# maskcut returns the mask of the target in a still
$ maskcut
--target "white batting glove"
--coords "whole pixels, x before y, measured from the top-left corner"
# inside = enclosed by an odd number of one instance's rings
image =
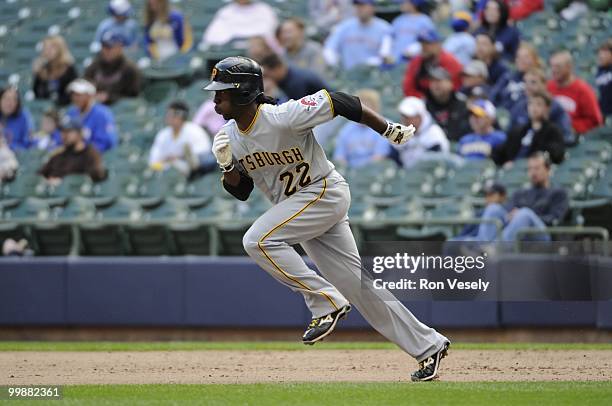
[[[416,128],[412,125],[407,126],[397,123],[388,122],[388,126],[386,131],[381,135],[388,139],[392,143],[397,145],[401,145],[405,143],[411,139],[416,131]]]
[[[215,135],[212,146],[212,151],[219,165],[224,172],[230,172],[233,168],[233,158],[231,150],[230,141],[229,135],[222,130]]]

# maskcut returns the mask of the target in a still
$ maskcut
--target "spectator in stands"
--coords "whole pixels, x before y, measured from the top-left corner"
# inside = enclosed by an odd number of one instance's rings
[[[245,39],[257,36],[262,36],[269,40],[273,40],[278,23],[276,12],[271,6],[261,1],[241,0],[234,0],[218,10],[203,35],[202,42],[200,48],[205,49],[211,46],[219,46],[224,45],[236,39]]]
[[[18,91],[15,87],[8,87],[0,91],[0,128],[7,143],[12,150],[26,149],[30,147],[32,142],[31,137],[34,126],[30,113],[22,105],[21,98]]]
[[[350,121],[344,125],[337,136],[333,159],[338,162],[351,168],[356,168],[364,166],[372,162],[384,159],[390,154],[390,144],[384,140],[373,130],[365,125]],[[380,112],[381,106],[380,96],[377,91],[370,89],[360,89],[355,94],[362,103],[376,112]]]
[[[513,21],[518,21],[524,19],[533,14],[544,9],[544,0],[503,0],[508,5],[509,9],[509,19]],[[480,14],[483,10],[488,1],[489,0],[480,0],[476,7],[476,13]]]
[[[325,42],[324,51],[324,58],[329,66],[339,66],[343,69],[350,69],[360,65],[379,66],[383,64],[392,62],[392,30],[390,24],[375,16],[374,0],[352,0],[355,6],[356,16],[343,21],[335,28]]]
[[[127,43],[127,40],[122,33],[108,30],[102,38],[102,49],[90,65],[85,69],[84,77],[95,85],[97,92],[96,98],[100,102],[109,105],[113,104],[122,97],[137,97],[141,90],[141,75],[137,66],[124,55],[124,47]]]
[[[547,226],[552,226],[562,222],[568,212],[569,204],[568,195],[564,189],[555,187],[551,184],[550,177],[551,161],[546,152],[537,152],[528,158],[528,174],[531,184],[530,188],[519,190],[514,193],[507,204],[495,203],[488,203],[481,217],[484,220],[498,219],[503,226],[500,240],[505,241],[515,241],[519,231],[528,228],[537,228],[544,231]],[[495,224],[482,222],[475,237],[465,239],[480,241],[493,241],[497,239],[497,229]],[[529,237],[534,240],[550,240],[550,236],[543,232]]]
[[[473,132],[464,136],[459,140],[458,151],[461,156],[467,159],[487,159],[491,158],[494,150],[502,145],[506,142],[506,133],[495,129],[493,125],[496,118],[496,110],[494,106],[490,101],[483,99],[479,99],[468,105],[470,113],[469,122]]]
[[[19,166],[18,162],[14,153],[9,147],[7,143],[5,138],[0,129],[0,181],[11,180],[13,179],[17,170]]]
[[[454,32],[447,37],[443,44],[443,49],[451,54],[464,66],[468,64],[475,55],[476,43],[474,38],[469,31],[472,21],[470,13],[463,11],[454,12],[451,22],[451,26]]]
[[[488,84],[488,70],[486,64],[479,60],[472,60],[466,65],[464,67],[462,71],[462,85],[460,92],[466,99],[473,98],[488,98],[490,92],[490,88]]]
[[[420,8],[425,2],[425,0],[397,0],[400,4],[400,9],[402,13],[392,21],[393,39],[393,55],[396,61],[400,62],[410,59],[412,55],[411,48],[418,42],[417,38],[420,33],[435,30],[435,25],[429,16],[421,12]]]
[[[266,38],[262,36],[256,36],[249,38],[247,48],[247,57],[259,62],[268,55],[272,54],[277,53],[282,50],[281,48],[276,46],[271,40]]]
[[[62,119],[61,126],[62,147],[56,150],[48,161],[39,169],[39,173],[47,179],[51,184],[60,184],[62,178],[68,175],[75,174],[88,174],[94,182],[102,180],[106,177],[106,173],[101,156],[94,146],[86,144],[83,134],[84,127],[79,119],[66,116]]]
[[[342,21],[354,16],[353,0],[308,0],[309,17],[310,16],[309,20],[324,37],[329,34],[330,30]]]
[[[491,99],[497,107],[503,107],[510,110],[515,103],[519,100],[524,93],[525,86],[524,79],[524,75],[529,69],[536,68],[542,69],[542,62],[534,46],[522,41],[517,52],[515,60],[515,70],[506,72],[506,73],[491,90]]]
[[[552,78],[547,85],[547,89],[555,98],[569,115],[574,129],[577,134],[583,134],[603,124],[603,118],[597,100],[595,93],[589,84],[575,75],[573,67],[573,59],[571,55],[568,51],[561,51],[552,55],[550,59],[550,63],[552,74]]]
[[[50,99],[62,107],[70,103],[70,97],[66,89],[69,83],[78,77],[74,64],[74,59],[69,50],[64,38],[58,35],[53,35],[45,38],[42,43],[42,50],[40,56],[33,62],[33,72],[34,76],[33,85],[33,90],[36,98],[41,99]]]
[[[490,36],[493,40],[493,44],[503,59],[509,61],[513,61],[520,42],[520,36],[519,32],[514,26],[509,24],[509,9],[507,4],[502,0],[487,0],[481,18],[481,26],[475,31],[475,35],[484,33]]]
[[[469,114],[464,98],[454,91],[452,81],[449,73],[442,67],[433,68],[429,73],[429,90],[427,93],[426,105],[429,112],[441,127],[450,140],[457,141],[464,135],[470,132],[469,122],[465,119]]]
[[[405,125],[414,125],[417,129],[414,137],[404,144],[395,148],[399,151],[401,165],[406,168],[416,165],[419,161],[444,157],[449,155],[450,149],[450,144],[443,130],[435,122],[427,110],[424,103],[421,99],[411,96],[403,99],[399,104],[398,109],[401,115],[401,122]]]
[[[201,104],[194,116],[192,120],[193,122],[201,127],[209,134],[217,134],[218,132],[226,122],[226,120],[214,110],[215,105],[212,97]]]
[[[71,93],[72,105],[68,110],[66,114],[70,117],[80,119],[83,126],[83,136],[86,143],[93,145],[101,154],[117,145],[118,141],[113,113],[108,107],[96,102],[96,89],[94,85],[85,79],[77,79],[68,86],[68,91]]]
[[[102,21],[97,28],[94,39],[94,49],[97,50],[102,46],[102,39],[105,33],[109,31],[122,34],[125,39],[125,46],[128,48],[136,48],[138,40],[138,34],[139,28],[138,24],[133,17],[133,10],[129,0],[110,0],[108,6],[108,12],[110,16]]]
[[[598,68],[595,81],[599,91],[599,103],[603,116],[612,116],[612,37],[600,45],[598,52],[598,59],[597,57]]]
[[[500,57],[493,40],[491,36],[485,33],[476,34],[476,55],[477,59],[485,63],[487,67],[488,75],[487,82],[491,89],[499,86],[499,82],[507,75],[508,69]]]
[[[49,109],[43,113],[41,120],[40,130],[34,133],[32,143],[34,147],[43,150],[54,150],[62,144],[61,135],[59,127],[60,123],[60,117],[59,112],[55,109]]]
[[[485,207],[495,204],[503,206],[507,199],[507,189],[500,183],[495,182],[485,186],[484,190],[485,200]],[[455,241],[462,241],[477,240],[480,226],[479,224],[469,224],[464,227],[458,236],[452,239]],[[480,210],[475,217],[480,218],[483,216],[484,210]]]
[[[264,70],[264,76],[268,79],[272,80],[289,99],[297,100],[305,96],[313,94],[323,89],[329,88],[319,76],[313,72],[308,70],[289,65],[285,62],[276,53],[266,57],[261,61],[261,65]]]
[[[510,114],[510,119],[509,128],[514,128],[524,126],[529,122],[528,107],[528,98],[536,93],[547,92],[546,87],[546,75],[541,69],[533,68],[524,73],[525,91],[509,110]],[[557,100],[553,99],[549,111],[549,120],[559,128],[562,132],[566,143],[571,145],[575,140],[570,118],[561,105]]]
[[[552,101],[552,99],[546,92],[536,92],[528,97],[528,103],[529,121],[524,125],[512,128],[509,132],[506,142],[500,147],[494,150],[493,155],[494,161],[499,165],[503,165],[511,162],[517,159],[525,158],[538,151],[544,151],[548,153],[552,162],[558,164],[563,161],[565,153],[565,145],[563,133],[556,125],[549,120],[549,113]]]
[[[165,118],[167,126],[160,130],[157,134],[150,152],[149,159],[149,164],[153,170],[163,170],[172,167],[188,175],[194,170],[198,169],[200,165],[199,157],[210,155],[211,151],[211,143],[208,134],[199,126],[192,122],[188,121],[189,113],[189,108],[187,104],[182,101],[173,101],[168,107]]]
[[[304,69],[308,69],[324,77],[326,73],[326,66],[323,54],[323,49],[321,44],[315,41],[310,40],[305,37],[305,26],[304,21],[296,17],[292,17],[285,20],[280,26],[277,33],[278,39],[285,52],[285,57],[288,62],[294,66]]]
[[[192,31],[191,27],[183,13],[177,10],[171,9],[169,4],[169,0],[147,0],[145,10],[145,31],[144,36],[145,50],[149,56],[156,60],[161,61],[165,60],[179,53],[186,53],[190,51],[193,45]]]
[[[430,31],[419,34],[418,39],[421,44],[422,50],[420,55],[412,59],[406,71],[403,84],[404,95],[423,98],[429,87],[429,76],[428,72],[435,67],[442,67],[450,73],[455,90],[458,90],[461,85],[461,76],[462,65],[449,53],[443,50],[440,42],[441,38],[436,31]]]

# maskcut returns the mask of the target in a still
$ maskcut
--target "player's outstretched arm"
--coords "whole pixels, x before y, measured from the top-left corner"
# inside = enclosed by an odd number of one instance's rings
[[[394,144],[399,145],[403,144],[413,137],[416,130],[412,125],[407,126],[397,123],[389,122],[382,116],[362,103],[357,97],[341,92],[331,92],[330,96],[332,100],[335,114],[343,116],[350,120],[364,124],[373,129]]]

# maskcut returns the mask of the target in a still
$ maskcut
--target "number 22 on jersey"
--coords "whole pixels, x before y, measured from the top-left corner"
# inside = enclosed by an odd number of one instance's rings
[[[288,197],[292,195],[297,191],[297,187],[296,183],[301,187],[305,187],[309,185],[311,181],[311,177],[309,175],[309,171],[310,167],[308,163],[302,162],[295,166],[294,171],[287,171],[280,174],[279,180],[284,183],[284,194]],[[294,183],[294,178],[298,178],[298,182]]]

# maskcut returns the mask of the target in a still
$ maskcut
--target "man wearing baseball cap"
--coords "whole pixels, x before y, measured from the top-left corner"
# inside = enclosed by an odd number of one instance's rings
[[[102,104],[96,102],[96,87],[90,82],[85,79],[77,79],[70,83],[67,89],[71,96],[72,106],[68,109],[66,113],[69,117],[80,120],[83,126],[83,136],[86,143],[93,145],[101,154],[112,148],[118,143],[118,137],[116,132],[114,116],[111,110]]]
[[[129,47],[136,47],[138,38],[139,26],[135,19],[132,18],[133,10],[129,0],[110,0],[108,6],[108,12],[110,16],[102,21],[98,26],[92,46],[92,50],[96,51],[100,49],[102,42],[102,38],[107,31],[120,32],[126,40],[124,46]]]
[[[353,0],[356,16],[347,19],[338,24],[327,39],[325,43],[323,55],[328,65],[332,66],[339,65],[344,69],[350,69],[356,66],[365,65],[377,66],[392,60],[392,32],[391,25],[382,19],[375,16],[375,0]]]
[[[84,77],[94,84],[97,89],[97,101],[108,105],[112,104],[122,97],[136,97],[140,93],[141,87],[141,75],[137,66],[124,55],[124,47],[127,43],[127,38],[119,31],[107,30],[102,37],[102,49],[91,64],[85,70]]]
[[[415,97],[407,97],[402,100],[398,106],[398,110],[401,115],[401,123],[404,125],[413,125],[416,129],[414,136],[406,143],[395,148],[399,151],[402,166],[406,168],[413,166],[419,161],[434,158],[442,158],[450,153],[450,144],[443,130],[436,124],[427,110],[424,101]]]
[[[426,2],[425,0],[396,0],[400,5],[401,14],[392,21],[393,35],[394,40],[393,42],[394,56],[397,61],[404,61],[410,58],[411,49],[417,42],[417,37],[419,33],[428,31],[435,30],[435,25],[429,16],[421,11]]]
[[[487,83],[488,79],[488,70],[486,64],[479,60],[474,59],[464,66],[462,73],[462,86],[460,91],[464,96],[466,98],[471,98],[476,99],[489,97],[488,96],[490,89]]]
[[[457,61],[453,55],[442,49],[441,38],[436,30],[430,30],[421,33],[416,37],[421,45],[421,54],[413,59],[409,65],[404,78],[403,89],[406,96],[424,97],[429,87],[429,81],[428,72],[435,67],[442,67],[449,72],[453,83],[454,89],[458,90],[461,85],[461,76],[462,65]]]
[[[502,146],[506,140],[506,134],[500,130],[496,130],[493,125],[496,118],[496,109],[490,101],[485,99],[479,99],[468,105],[470,113],[469,121],[472,128],[473,132],[464,136],[459,140],[458,151],[460,155],[467,159],[471,159],[475,160],[482,159],[490,159],[494,149]]]
[[[429,90],[427,93],[426,103],[427,109],[436,121],[442,128],[450,140],[457,141],[464,135],[472,131],[466,119],[469,115],[466,104],[465,99],[454,90],[450,74],[443,67],[437,67],[429,71]]]
[[[83,127],[80,120],[65,116],[60,123],[62,146],[55,151],[51,157],[38,172],[53,184],[59,184],[62,178],[68,175],[75,174],[88,174],[92,180],[97,181],[104,179],[106,175],[101,156],[95,148],[86,144],[83,138]]]

